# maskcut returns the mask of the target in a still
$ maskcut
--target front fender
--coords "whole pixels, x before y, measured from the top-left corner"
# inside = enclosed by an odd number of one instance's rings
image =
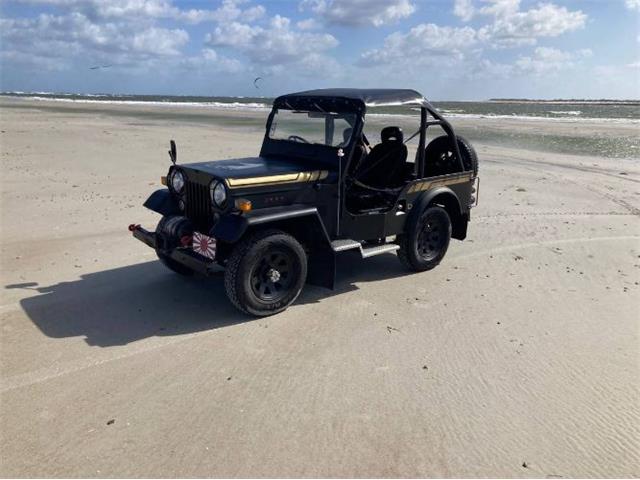
[[[241,215],[223,215],[216,223],[210,231],[210,235],[218,239],[228,243],[235,243],[241,239],[248,227],[247,217]]]
[[[316,243],[330,245],[330,240],[323,223],[316,208],[302,205],[291,205],[287,206],[261,209],[239,215],[224,215],[211,230],[211,235],[228,243],[235,243],[252,227],[265,227],[270,226],[288,231],[297,237],[301,234],[307,234],[313,231]]]
[[[282,230],[290,234],[303,244],[308,253],[308,268],[307,283],[332,289],[335,285],[336,263],[335,254],[331,248],[331,241],[317,209],[303,205],[291,205],[287,206],[262,209],[240,215],[227,215],[221,218],[212,229],[211,235],[225,242],[235,243],[252,230],[264,228],[274,228]]]
[[[181,214],[177,203],[171,194],[167,189],[159,189],[150,195],[148,199],[144,202],[143,206],[164,216],[177,215]]]

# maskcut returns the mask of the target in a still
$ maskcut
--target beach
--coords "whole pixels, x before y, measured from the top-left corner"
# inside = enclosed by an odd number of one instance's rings
[[[132,104],[122,105],[0,98],[1,204],[0,476],[7,477],[633,477],[640,476],[640,171],[637,148],[640,124],[633,121],[452,117],[455,128],[473,141],[480,158],[480,193],[465,242],[453,241],[442,264],[432,271],[408,275],[394,254],[341,261],[336,291],[307,285],[297,302],[284,313],[264,319],[246,318],[226,300],[221,277],[184,279],[166,270],[148,247],[132,238],[126,227],[133,222],[152,229],[160,218],[141,205],[168,171],[168,139],[176,139],[179,163],[258,155],[268,111]],[[397,120],[381,114],[373,119],[376,126]]]

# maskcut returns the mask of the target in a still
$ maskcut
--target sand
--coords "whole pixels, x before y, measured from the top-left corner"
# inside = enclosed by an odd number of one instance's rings
[[[220,278],[186,280],[164,270],[147,247],[131,238],[125,227],[133,221],[152,228],[159,217],[140,206],[168,169],[167,142],[175,137],[181,162],[258,154],[265,112],[251,113],[253,120],[240,129],[244,115],[225,111],[186,113],[177,108],[70,105],[1,99],[1,292],[0,475],[69,477],[184,476],[421,477],[425,476],[534,477],[627,477],[640,475],[640,285],[640,165],[637,161],[559,154],[475,143],[481,159],[481,190],[466,242],[453,241],[444,262],[434,271],[407,275],[393,254],[343,262],[337,291],[307,286],[297,303],[281,315],[259,320],[243,317],[227,302]],[[503,121],[499,128],[532,129],[530,122]],[[483,120],[459,120],[465,129],[482,124]],[[621,130],[638,134],[635,126],[620,125]],[[534,129],[558,128],[539,121]],[[217,126],[222,117],[233,127]],[[568,122],[562,129],[584,128]]]

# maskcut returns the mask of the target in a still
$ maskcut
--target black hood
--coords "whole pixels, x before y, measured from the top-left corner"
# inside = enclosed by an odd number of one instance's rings
[[[246,178],[312,171],[322,168],[318,163],[307,161],[309,160],[299,161],[292,160],[284,157],[247,157],[242,158],[203,162],[187,164],[183,164],[182,167],[208,174],[221,179],[232,178]]]

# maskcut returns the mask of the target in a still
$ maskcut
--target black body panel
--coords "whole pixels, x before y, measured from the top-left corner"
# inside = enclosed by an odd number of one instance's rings
[[[319,165],[312,161],[290,157],[272,155],[267,158],[262,156],[231,159],[225,160],[200,162],[181,165],[181,167],[202,172],[219,179],[223,179],[231,177],[236,178],[248,178],[264,176],[284,174],[293,172],[310,171],[327,166]]]
[[[225,215],[216,224],[211,231],[212,236],[229,243],[233,243],[239,240],[250,227],[267,224],[275,224],[303,217],[317,227],[317,232],[319,235],[314,238],[314,243],[319,245],[323,244],[327,246],[330,244],[330,237],[319,214],[317,208],[305,205],[288,205],[288,206],[265,208],[258,210],[252,211],[246,214]]]

